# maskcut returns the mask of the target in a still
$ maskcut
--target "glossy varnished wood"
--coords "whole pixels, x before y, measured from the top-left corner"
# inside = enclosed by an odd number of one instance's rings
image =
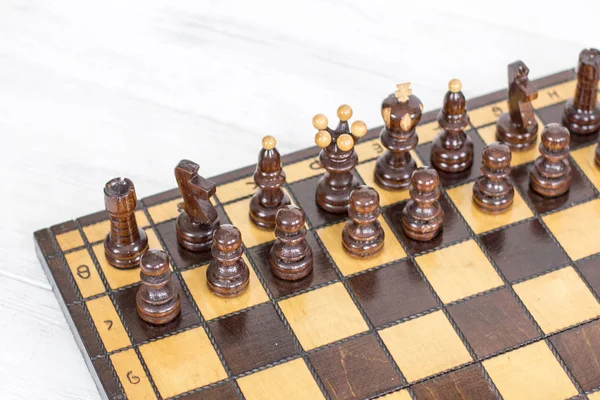
[[[496,136],[499,141],[508,145],[511,149],[520,150],[525,150],[531,148],[535,143],[537,136],[538,128],[538,124],[535,118],[532,101],[536,99],[538,95],[537,89],[530,81],[528,77],[529,69],[521,60],[508,65],[508,112],[501,115],[496,124]]]
[[[189,160],[181,160],[175,169],[175,175],[180,192],[183,198],[183,209],[181,214],[177,217],[176,226],[178,243],[187,250],[193,252],[201,252],[210,250],[213,234],[220,222],[217,213],[210,200],[216,191],[216,187],[213,182],[199,175],[199,165]]]
[[[512,206],[514,195],[514,188],[510,179],[510,173],[511,151],[507,145],[500,143],[493,143],[484,147],[482,158],[481,171],[483,175],[475,181],[473,188],[473,201],[476,206],[486,213],[502,213]]]
[[[429,241],[439,234],[443,226],[444,213],[438,201],[440,195],[438,174],[433,168],[421,167],[412,174],[410,191],[411,199],[407,202],[403,212],[402,226],[405,234],[413,240],[422,241]]]
[[[116,268],[134,268],[139,266],[141,256],[148,248],[148,239],[143,229],[138,228],[135,215],[135,211],[137,203],[137,199],[133,182],[127,178],[115,178],[105,184],[104,191],[104,197],[106,210],[109,214],[110,224],[110,232],[106,237],[104,243],[105,256],[109,264]]]
[[[462,86],[461,81],[454,79],[449,82],[449,89],[444,98],[443,106],[437,117],[439,125],[442,130],[435,139],[431,151],[431,161],[433,166],[439,170],[450,173],[459,173],[471,168],[473,161],[473,144],[469,136],[466,135],[464,130],[469,126],[469,120],[466,108],[466,100],[464,95],[461,90]]]
[[[270,136],[264,136],[262,143],[262,148],[259,152],[258,162],[253,177],[255,183],[258,189],[252,197],[249,206],[249,215],[252,222],[258,227],[269,230],[273,230],[276,225],[276,216],[277,212],[280,208],[290,204],[289,196],[282,189],[282,185],[285,183],[286,175],[281,166],[281,157],[276,147],[276,141],[274,137]]]
[[[181,311],[179,296],[171,280],[171,273],[167,254],[160,250],[150,249],[144,253],[141,259],[141,269],[140,274],[142,283],[138,291],[136,299],[137,309],[139,316],[145,321],[149,323],[158,325],[168,323],[177,317]]]
[[[237,296],[246,290],[249,280],[249,274],[248,267],[242,258],[243,252],[242,239],[240,231],[232,225],[225,224],[218,227],[213,236],[212,254],[213,258],[206,271],[208,286],[215,295],[223,297],[230,297]]]
[[[412,94],[409,83],[397,84],[398,90],[385,98],[381,106],[381,112],[384,122],[384,126],[379,134],[382,145],[387,149],[377,160],[375,171],[375,181],[382,187],[388,190],[407,188],[410,184],[410,178],[417,165],[409,153],[418,143],[416,128],[422,117],[423,104],[417,96]]]
[[[355,257],[370,257],[375,255],[381,251],[384,245],[385,235],[384,231],[378,219],[380,214],[379,201],[379,196],[376,190],[370,187],[362,185],[352,191],[350,197],[348,213],[349,219],[342,232],[342,243],[346,252]]]
[[[571,167],[568,159],[569,151],[570,135],[568,129],[558,124],[553,123],[546,126],[542,132],[541,142],[539,147],[540,155],[536,160],[533,165],[530,172],[530,187],[537,193],[545,197],[556,197],[561,195],[568,191],[571,185],[572,175]]]
[[[577,83],[576,90],[573,97],[569,99],[565,105],[562,122],[568,128],[570,132],[576,135],[588,135],[596,133],[600,128],[600,107],[598,104],[598,85],[600,78],[600,51],[593,48],[582,50],[579,56],[577,68]]]
[[[313,257],[312,250],[306,239],[305,216],[301,209],[295,206],[285,206],[278,211],[276,217],[276,228],[275,232],[277,239],[273,244],[270,251],[270,261],[272,273],[281,279],[292,281],[302,279],[312,272],[313,268]]]

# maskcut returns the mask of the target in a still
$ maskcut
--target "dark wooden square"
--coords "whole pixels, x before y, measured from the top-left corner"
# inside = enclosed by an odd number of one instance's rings
[[[538,220],[534,219],[516,225],[481,236],[481,242],[493,260],[509,281],[516,281],[545,271],[568,262],[568,258],[543,227]]]
[[[174,269],[182,269],[196,265],[201,265],[209,263],[212,257],[211,252],[207,251],[198,253],[191,252],[179,246],[177,239],[176,227],[175,226],[176,220],[170,220],[156,226],[156,230],[162,239],[166,247],[166,250],[170,256]]]
[[[406,250],[409,254],[414,255],[429,251],[468,238],[470,234],[464,222],[457,214],[445,196],[441,195],[439,201],[444,213],[443,229],[436,237],[429,241],[417,241],[412,239],[405,235],[402,226],[402,212],[407,202],[405,201],[386,207],[383,211],[388,221],[393,227],[397,233]]]
[[[471,180],[481,175],[480,167],[481,161],[481,154],[485,144],[478,134],[473,130],[468,130],[466,133],[471,139],[473,143],[473,163],[470,169],[459,173],[447,173],[442,171],[438,171],[441,184],[445,187],[456,186]],[[431,166],[431,149],[433,145],[433,142],[430,142],[417,146],[416,151],[424,165]]]
[[[311,227],[316,228],[328,224],[341,221],[347,218],[347,213],[337,214],[332,214],[321,209],[316,202],[316,188],[321,175],[314,177],[293,183],[289,185],[292,194],[296,200],[299,207],[302,208]]]
[[[414,392],[418,400],[464,399],[490,400],[497,399],[497,397],[486,381],[481,370],[480,366],[476,364],[437,377],[418,384],[413,387]]]
[[[290,295],[299,291],[307,289],[319,284],[334,280],[338,277],[328,256],[315,238],[313,232],[309,231],[306,236],[307,241],[313,252],[313,272],[303,279],[296,281],[286,281],[277,277],[272,273],[270,263],[270,252],[273,242],[271,242],[249,249],[248,254],[254,264],[260,272],[273,296],[277,298]]]
[[[414,264],[408,260],[404,260],[385,267],[352,277],[348,282],[371,321],[376,326],[399,320],[430,309],[436,307],[437,303],[427,284],[422,278]]]
[[[210,388],[199,391],[191,392],[185,395],[177,396],[178,399],[193,400],[229,400],[239,398],[239,397],[233,383],[229,382],[225,382],[225,383],[210,387]]]
[[[114,291],[114,296],[115,302],[121,312],[124,325],[130,331],[133,338],[134,344],[139,344],[155,338],[181,330],[200,323],[200,319],[194,309],[187,297],[181,288],[181,285],[177,277],[173,274],[172,279],[175,289],[180,293],[181,311],[180,315],[170,322],[163,325],[155,325],[144,322],[139,316],[136,309],[136,297],[140,284],[122,290]]]
[[[511,292],[505,288],[484,295],[478,296],[451,306],[447,309],[478,357],[482,358],[492,354],[522,343],[539,336],[539,333]]]
[[[282,322],[272,304],[263,304],[247,311],[214,321],[208,324],[216,342],[234,375],[240,374],[296,354],[297,350],[291,334]]]
[[[577,269],[580,271],[595,293],[600,297],[600,257],[596,256],[591,258],[579,261],[576,264]]]
[[[565,102],[561,102],[553,105],[536,110],[536,113],[546,126],[551,123],[558,123],[562,124],[562,117],[565,105]],[[598,134],[597,134],[583,136],[571,134],[570,148],[575,149],[598,141]],[[542,129],[539,129],[538,134],[541,134]]]
[[[514,183],[524,195],[529,202],[539,214],[550,212],[594,197],[595,193],[590,184],[577,167],[573,159],[568,159],[572,167],[572,181],[569,191],[559,196],[551,198],[547,198],[540,195],[535,192],[530,188],[529,181],[530,171],[533,166],[533,163],[524,164],[513,168],[511,175]]]
[[[550,340],[569,369],[577,381],[585,391],[591,390],[600,386],[600,321],[594,321],[574,329],[568,330],[550,338]]]
[[[400,377],[396,372],[372,333],[324,349],[311,354],[310,360],[332,399],[363,399],[392,389],[402,384]]]

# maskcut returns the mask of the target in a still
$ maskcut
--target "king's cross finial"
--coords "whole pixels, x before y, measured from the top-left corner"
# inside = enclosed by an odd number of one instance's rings
[[[406,83],[398,84],[396,85],[397,89],[394,94],[397,99],[402,102],[404,102],[408,101],[409,97],[412,93],[412,89],[410,87],[410,82],[404,82]]]

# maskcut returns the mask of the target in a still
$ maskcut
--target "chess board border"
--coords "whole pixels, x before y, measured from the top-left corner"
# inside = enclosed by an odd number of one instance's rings
[[[51,264],[56,263],[66,265],[65,255],[72,250],[62,251],[55,235],[77,229],[84,241],[83,246],[93,255],[92,243],[88,242],[83,230],[87,226],[106,219],[108,213],[101,211],[79,219],[62,223],[55,226],[37,231],[34,235],[37,254],[49,280],[65,316],[101,395],[105,398],[109,398],[109,393],[124,393],[123,388],[115,371],[105,357],[95,357],[90,355],[82,339],[81,333],[71,315],[73,311],[68,309],[81,305],[81,317],[86,319],[94,332],[86,333],[96,337],[102,354],[108,354],[97,332],[93,329],[94,325],[88,312],[82,304],[96,296],[86,297],[84,301],[72,275],[66,272],[66,268],[62,268],[65,273],[59,276],[54,274],[58,268],[51,268]],[[143,199],[139,201],[138,209],[143,212],[149,222],[148,226],[158,232],[156,227],[160,223],[154,223],[148,209],[153,206],[177,199],[181,196],[176,188]],[[250,177],[256,166],[252,165],[211,178],[218,186]],[[574,70],[568,70],[536,80],[534,83],[540,91],[544,88],[569,81],[575,78]],[[468,101],[468,110],[474,110],[506,99],[506,90],[500,90]],[[317,146],[282,156],[283,165],[288,165],[316,157],[320,150]],[[563,364],[563,368],[580,393],[584,392],[565,366],[557,351],[547,338],[553,335],[545,335],[531,315],[527,312],[527,308],[522,303],[521,305],[542,335],[538,337],[531,342],[546,341],[556,358]],[[153,388],[155,394],[160,397],[158,390],[153,382],[150,374],[137,347],[132,345],[124,350],[134,349]],[[243,397],[231,371],[224,360],[222,354],[218,354],[221,361],[227,371],[227,381],[233,384],[238,396]],[[576,263],[570,257],[568,262],[552,269],[539,274],[540,275],[546,274],[569,265],[573,266],[592,293],[595,293],[581,273],[575,267]],[[415,382],[408,385],[405,379],[384,345],[380,343],[391,363],[402,380],[402,387],[413,386]],[[326,392],[318,376],[310,365],[306,352],[301,350],[300,357],[305,359],[315,380],[319,385],[322,392],[326,396]],[[435,121],[440,109],[436,109],[425,113],[419,126]],[[451,323],[456,324],[445,309],[450,305],[445,304],[438,298],[436,307],[426,311],[437,310],[442,310]],[[524,193],[520,193],[523,198],[534,212],[534,216],[528,219],[534,219],[545,225],[542,219],[543,214],[536,211]],[[468,239],[475,239],[480,248],[485,250],[480,241],[480,236],[492,234],[494,230],[489,231],[482,235],[474,233],[467,223],[469,231]],[[378,137],[381,126],[369,130],[367,134],[360,142],[363,143]],[[92,260],[105,288],[110,287],[97,260]],[[340,273],[336,266],[337,274],[333,281],[325,282],[325,286],[332,282],[341,282],[346,286],[347,277]],[[445,185],[443,196],[447,197],[446,190],[455,186],[462,185],[474,179],[469,178],[461,181],[455,185]],[[201,326],[205,328],[209,322],[200,317],[200,323],[184,328],[186,330]],[[480,368],[489,385],[497,394],[497,389],[483,368]],[[217,199],[216,205],[221,208],[226,205],[240,200],[242,198],[238,197],[222,203]],[[187,297],[192,298],[184,280],[180,276],[180,282]],[[359,302],[354,298],[354,302],[358,307],[365,320],[369,321]],[[112,298],[113,290],[101,292],[95,297],[108,296]],[[472,355],[473,351],[465,338],[461,337],[462,342]],[[505,277],[502,287],[506,286],[509,290],[513,290],[510,282]],[[359,337],[366,333],[351,336],[335,343],[338,343]],[[453,371],[452,369],[426,378],[428,380]],[[313,230],[320,229],[331,224],[325,223],[317,226],[312,226]],[[412,263],[418,254],[411,254],[406,256]],[[269,291],[270,302],[276,305],[276,309],[281,312]],[[214,338],[209,337],[214,348],[219,353],[218,347],[215,343]],[[461,215],[451,201],[447,198],[449,204],[453,207],[456,214]],[[594,198],[598,198],[598,191],[590,184],[594,191]],[[481,359],[473,357],[473,364],[477,362],[479,366]],[[376,330],[373,326],[369,326],[368,334]],[[264,278],[259,275],[258,278],[265,287]],[[490,293],[489,289],[474,296]],[[521,343],[517,348],[522,347],[530,343]],[[580,326],[591,321],[585,321],[575,326]],[[117,308],[120,319],[124,320],[118,308]],[[476,126],[472,124],[470,129],[477,130]],[[437,249],[450,246],[452,242]],[[352,291],[346,287],[347,292],[352,295]],[[222,222],[228,222],[226,215]],[[370,160],[360,160],[361,164]],[[166,249],[166,244],[162,242],[162,247]],[[498,267],[494,264],[496,271],[500,271]],[[296,338],[295,345],[300,347]],[[322,247],[326,248],[325,244],[319,243]],[[466,366],[462,364],[457,368],[462,368]],[[576,143],[573,149],[579,148]],[[312,287],[304,292],[317,288]],[[435,291],[430,289],[436,298]],[[172,335],[179,332],[172,332],[168,335]],[[555,242],[560,246],[559,242],[554,238]],[[399,390],[396,386],[392,391]],[[501,229],[507,229],[505,224]],[[456,332],[461,332],[455,327]],[[211,330],[205,329],[210,334]],[[571,159],[572,165],[576,165]],[[118,289],[126,289],[126,286]],[[506,352],[513,349],[509,349],[502,352]],[[517,222],[522,223],[524,219]],[[551,211],[556,212],[557,208]],[[569,203],[569,207],[574,205]],[[489,260],[489,255],[485,254]]]

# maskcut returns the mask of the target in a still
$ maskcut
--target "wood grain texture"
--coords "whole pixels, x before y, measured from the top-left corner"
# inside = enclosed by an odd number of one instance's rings
[[[437,106],[450,76],[461,76],[468,97],[505,87],[503,65],[519,57],[527,60],[533,76],[541,76],[573,66],[578,53],[598,31],[595,24],[581,24],[581,11],[574,7],[545,7],[541,0],[525,4],[515,1],[493,9],[479,1],[459,7],[453,2],[436,1],[422,6],[385,2],[344,4],[337,0],[326,4],[265,1],[219,4],[181,0],[168,3],[109,1],[93,4],[72,1],[25,3],[15,0],[0,3],[0,131],[10,149],[0,160],[0,174],[13,195],[2,198],[0,210],[0,276],[4,318],[10,322],[10,329],[0,330],[2,343],[10,343],[0,366],[0,385],[5,399],[53,398],[94,400],[100,398],[34,252],[31,237],[33,230],[102,209],[101,188],[109,177],[126,174],[134,180],[139,198],[173,187],[172,166],[183,157],[202,157],[203,173],[210,176],[256,162],[256,144],[267,130],[276,133],[282,154],[311,145],[310,118],[316,110],[334,111],[334,106],[347,99],[372,127],[381,121],[378,109],[382,97],[399,77],[409,76],[427,110]],[[461,63],[425,64],[417,61],[429,57],[433,48],[441,60],[461,54]],[[396,28],[399,14],[407,27],[419,33],[417,41]],[[525,25],[513,17],[516,5],[524,14],[536,16]],[[457,36],[466,38],[445,46],[447,29],[455,29]],[[401,48],[412,57],[389,56],[389,48]],[[600,4],[588,4],[589,15],[598,15]],[[227,107],[233,89],[236,94],[236,110]],[[549,21],[560,21],[560,29],[548,29]],[[311,20],[318,29],[307,29],[306,20]],[[211,151],[205,151],[201,142],[211,143]],[[55,359],[61,359],[61,368],[55,368]],[[361,27],[348,31],[348,25]]]

